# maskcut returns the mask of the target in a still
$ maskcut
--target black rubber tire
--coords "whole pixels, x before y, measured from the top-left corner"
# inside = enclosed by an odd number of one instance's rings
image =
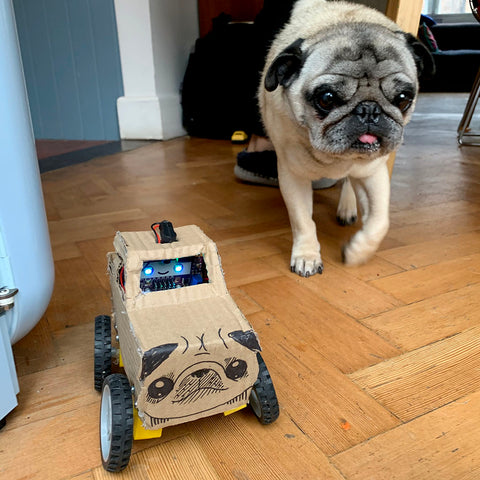
[[[263,359],[259,353],[257,353],[257,358],[259,366],[259,372],[257,380],[253,386],[249,401],[251,407],[258,419],[264,425],[273,423],[279,417],[279,406],[278,401],[271,377]]]
[[[109,316],[104,315],[100,315],[95,318],[95,331],[94,354],[94,381],[95,389],[100,392],[105,378],[111,374],[112,370],[112,365],[111,324],[111,320]]]
[[[133,441],[133,405],[131,389],[128,379],[124,374],[112,374],[104,380],[102,391],[102,400],[100,412],[100,447],[103,467],[110,472],[118,472],[126,468],[129,462]]]

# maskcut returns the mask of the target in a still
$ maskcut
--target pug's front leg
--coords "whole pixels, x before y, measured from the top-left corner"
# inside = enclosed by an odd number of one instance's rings
[[[290,265],[292,271],[302,276],[306,277],[323,272],[323,265],[320,254],[320,245],[317,238],[316,231],[316,226],[312,218],[313,210],[313,193],[311,180],[299,177],[281,166],[280,161],[278,171],[280,189],[288,211],[293,235],[293,245]]]
[[[357,232],[343,249],[343,259],[346,264],[353,266],[365,263],[377,250],[381,242],[384,238],[389,228],[390,181],[387,167],[384,163],[375,173],[368,177],[354,180],[354,185],[363,191],[361,192],[363,196],[362,201],[368,204],[363,207],[368,213],[364,219],[364,223],[362,229]]]

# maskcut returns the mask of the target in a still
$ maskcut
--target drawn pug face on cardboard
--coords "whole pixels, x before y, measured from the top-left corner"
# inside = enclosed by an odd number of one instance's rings
[[[200,335],[194,335],[189,338],[182,336],[178,341],[156,347],[144,354],[141,377],[145,385],[139,399],[144,405],[145,420],[155,426],[183,418],[187,421],[190,416],[209,411],[222,406],[227,410],[229,404],[236,404],[240,401],[247,403],[251,388],[258,375],[258,366],[256,355],[260,348],[256,334],[253,330],[225,332],[221,329],[204,332]],[[170,356],[175,352],[174,359]]]

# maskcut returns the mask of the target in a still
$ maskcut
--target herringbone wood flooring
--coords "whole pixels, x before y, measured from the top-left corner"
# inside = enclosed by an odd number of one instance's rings
[[[341,262],[340,247],[357,227],[339,227],[334,220],[339,188],[315,192],[315,211],[325,268],[324,274],[305,279],[288,272],[291,238],[287,215],[278,189],[237,183],[232,173],[236,154],[241,148],[226,141],[180,138],[49,172],[42,177],[56,270],[56,285],[50,306],[37,327],[14,347],[20,383],[19,406],[9,415],[7,425],[0,433],[0,478],[7,480],[97,479],[114,478],[101,467],[98,434],[99,395],[93,390],[93,317],[111,311],[105,259],[117,230],[146,230],[152,222],[169,218],[175,225],[198,224],[218,245],[229,290],[259,335],[282,408],[277,423],[262,427],[248,409],[227,417],[217,416],[165,429],[161,439],[135,442],[130,466],[117,479],[256,479],[439,480],[478,479],[480,475],[480,222],[480,149],[456,147],[455,129],[466,100],[466,95],[424,95],[397,157],[392,182],[391,228],[377,255],[365,266],[347,269]]]

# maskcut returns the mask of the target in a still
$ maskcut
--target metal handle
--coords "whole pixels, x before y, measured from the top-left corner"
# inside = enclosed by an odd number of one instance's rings
[[[14,296],[18,293],[18,289],[16,288],[9,289],[9,288],[5,286],[0,288],[0,314],[6,311],[11,309],[14,305]]]

